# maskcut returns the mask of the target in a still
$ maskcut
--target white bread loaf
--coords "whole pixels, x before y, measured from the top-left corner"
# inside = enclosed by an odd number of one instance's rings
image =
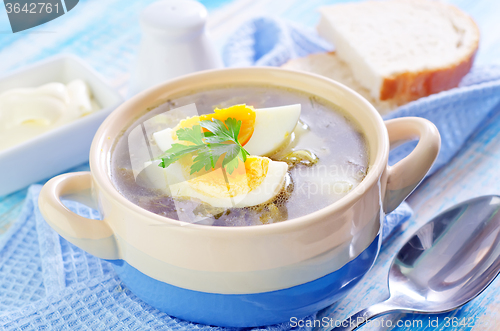
[[[357,82],[369,91],[372,98],[376,100],[390,100],[398,105],[457,86],[463,76],[470,70],[479,42],[479,31],[473,20],[467,15],[455,7],[437,1],[427,0],[382,0],[340,4],[320,8],[321,19],[317,28],[320,35],[335,46],[337,56],[350,67]]]
[[[335,52],[331,52],[329,53],[322,53],[312,54],[302,58],[293,59],[284,64],[282,68],[309,72],[321,75],[330,78],[343,84],[359,93],[371,103],[382,114],[388,113],[399,105],[391,101],[381,101],[374,98],[370,95],[370,91],[359,84],[354,78],[351,68],[337,56]]]

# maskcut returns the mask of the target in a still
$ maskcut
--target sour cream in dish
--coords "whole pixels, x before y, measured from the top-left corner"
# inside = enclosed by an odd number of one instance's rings
[[[66,84],[55,82],[49,83],[36,88],[19,88],[8,90],[0,94],[0,150],[6,149],[26,141],[55,128],[73,121],[99,109],[98,105],[93,98],[90,90],[84,81],[78,79]]]

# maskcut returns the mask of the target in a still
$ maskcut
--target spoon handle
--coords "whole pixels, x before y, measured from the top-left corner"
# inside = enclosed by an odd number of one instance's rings
[[[369,320],[375,317],[393,312],[400,310],[389,303],[389,299],[380,303],[375,304],[356,313],[347,318],[339,325],[329,330],[338,331],[351,331],[356,329],[364,324]]]

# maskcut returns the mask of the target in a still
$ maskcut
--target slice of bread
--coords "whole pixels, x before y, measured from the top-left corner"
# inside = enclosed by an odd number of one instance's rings
[[[455,7],[434,0],[384,0],[339,4],[320,8],[321,19],[317,29],[322,37],[334,44],[337,56],[351,68],[354,78],[360,85],[368,90],[374,100],[387,100],[399,105],[415,99],[455,87],[470,69],[479,44],[479,31],[473,20],[467,15]]]
[[[322,53],[312,54],[302,58],[293,59],[281,66],[283,68],[314,73],[330,78],[343,84],[359,93],[371,103],[381,114],[385,114],[398,107],[399,105],[390,100],[386,101],[381,101],[372,97],[369,90],[365,88],[355,80],[351,68],[337,56],[335,52],[331,52],[329,53]]]

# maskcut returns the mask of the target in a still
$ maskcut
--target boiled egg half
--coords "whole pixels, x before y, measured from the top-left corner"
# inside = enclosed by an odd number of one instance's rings
[[[191,127],[204,120],[218,119],[223,122],[228,118],[234,118],[242,122],[238,138],[239,142],[251,155],[247,157],[245,162],[240,161],[236,169],[231,173],[226,172],[223,167],[217,167],[208,171],[203,170],[191,174],[190,169],[194,157],[190,155],[185,156],[165,168],[158,167],[160,161],[148,162],[145,172],[150,182],[157,188],[162,189],[171,197],[196,199],[215,207],[227,208],[256,206],[273,200],[281,191],[285,183],[288,169],[287,163],[274,161],[267,157],[272,155],[282,147],[287,142],[298,121],[300,114],[301,105],[295,105],[257,109],[244,105],[237,105],[224,109],[216,109],[212,114],[190,117],[180,121],[176,127],[163,130],[153,134],[153,139],[160,150],[166,151],[175,143],[180,143],[176,134],[177,129]]]

